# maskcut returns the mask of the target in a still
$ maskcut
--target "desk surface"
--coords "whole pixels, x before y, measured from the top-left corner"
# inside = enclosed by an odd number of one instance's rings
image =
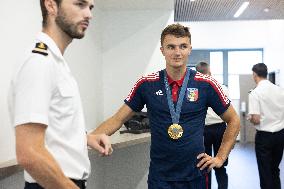
[[[129,133],[119,134],[119,132],[117,132],[111,136],[111,140],[113,148],[116,149],[123,148],[134,145],[147,142],[150,141],[150,133],[134,134]],[[0,169],[12,166],[17,165],[17,163],[16,159],[14,159],[4,162],[0,162]]]

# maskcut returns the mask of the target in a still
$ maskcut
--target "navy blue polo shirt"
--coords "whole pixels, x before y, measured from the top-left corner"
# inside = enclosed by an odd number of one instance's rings
[[[197,163],[197,155],[204,152],[203,133],[207,108],[210,107],[219,115],[225,112],[230,105],[230,101],[223,92],[221,87],[216,80],[211,77],[189,69],[190,74],[186,92],[181,109],[180,121],[179,123],[183,128],[183,133],[182,137],[176,140],[170,138],[168,134],[168,128],[172,123],[170,112],[167,101],[166,92],[164,81],[164,72],[160,71],[141,78],[136,83],[128,96],[124,101],[134,112],[140,112],[146,104],[151,130],[151,142],[149,178],[155,178],[167,181],[189,181],[197,177],[202,176],[202,172],[196,167]]]

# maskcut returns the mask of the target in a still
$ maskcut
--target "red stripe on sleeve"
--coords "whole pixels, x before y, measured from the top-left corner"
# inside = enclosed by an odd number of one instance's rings
[[[134,85],[127,97],[126,100],[129,101],[133,98],[137,90],[141,84],[147,81],[155,81],[159,80],[159,72],[155,72],[157,73],[153,73],[146,76],[142,76]]]
[[[224,106],[228,105],[230,101],[229,100],[228,98],[223,91],[222,87],[220,85],[215,79],[208,75],[205,75],[199,72],[197,72],[194,79],[198,81],[204,81],[209,83],[213,88],[216,92],[220,98],[222,103]]]

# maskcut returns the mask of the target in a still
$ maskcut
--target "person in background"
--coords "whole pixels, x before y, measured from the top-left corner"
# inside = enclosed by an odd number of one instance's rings
[[[168,26],[162,31],[161,38],[161,45],[160,49],[165,59],[166,65],[166,69],[141,77],[136,83],[125,100],[121,108],[111,117],[104,122],[91,133],[96,134],[102,134],[111,135],[117,131],[135,112],[140,112],[145,104],[150,122],[151,134],[150,165],[148,179],[148,189],[206,189],[206,172],[211,170],[214,167],[221,167],[226,160],[234,144],[240,128],[240,123],[239,118],[226,95],[223,92],[219,84],[211,77],[189,69],[188,70],[186,65],[192,48],[191,43],[191,35],[188,27],[183,26],[179,24],[173,24]],[[212,157],[205,153],[203,141],[204,125],[208,105],[216,111],[228,125],[220,148],[216,156]]]
[[[267,66],[263,63],[257,63],[252,68],[253,74],[253,78],[256,84],[256,88],[249,93],[249,112],[248,118],[255,127],[257,131],[255,137],[255,149],[258,167],[260,181],[260,185],[261,189],[281,189],[280,172],[279,165],[282,159],[284,146],[284,89],[281,88],[273,84],[267,80]]]
[[[78,87],[76,82],[63,55],[68,45],[75,39],[79,39],[83,38],[92,17],[92,10],[94,6],[93,0],[41,0],[40,3],[43,17],[42,30],[37,36],[32,48],[28,49],[26,57],[17,71],[12,81],[10,93],[10,106],[12,121],[15,128],[16,142],[16,154],[18,163],[24,168],[25,181],[25,189],[86,189],[86,180],[90,173],[90,162],[88,157],[87,140],[90,145],[98,150],[104,155],[109,155],[111,152],[110,140],[104,135],[94,135],[87,137],[85,130],[85,125],[83,112]],[[104,146],[94,146],[94,139]]]
[[[223,136],[227,126],[225,122],[213,111],[211,107],[209,107],[207,111],[207,114],[205,119],[204,138],[205,151],[208,155],[212,156],[212,146],[213,148],[214,156],[216,156],[218,152],[221,145]],[[218,185],[218,189],[227,189],[228,187],[228,176],[226,171],[226,167],[228,163],[228,157],[221,167],[217,168],[215,167],[214,169]],[[199,62],[196,66],[196,71],[197,71],[203,74],[211,76],[210,66],[208,63],[204,62]],[[211,189],[211,172],[209,172],[208,175],[208,189]],[[221,85],[222,89],[227,97],[228,97],[228,90],[226,86],[225,85]]]

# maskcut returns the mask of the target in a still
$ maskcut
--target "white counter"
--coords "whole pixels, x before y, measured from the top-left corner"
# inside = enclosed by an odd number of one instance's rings
[[[116,149],[123,148],[134,145],[142,143],[149,142],[150,140],[150,133],[134,134],[127,133],[121,134],[118,133],[120,132],[117,132],[111,136],[111,140],[113,148]],[[0,162],[0,169],[12,166],[17,165],[17,163],[16,159],[14,159],[4,162]],[[92,150],[91,148],[90,150]]]

